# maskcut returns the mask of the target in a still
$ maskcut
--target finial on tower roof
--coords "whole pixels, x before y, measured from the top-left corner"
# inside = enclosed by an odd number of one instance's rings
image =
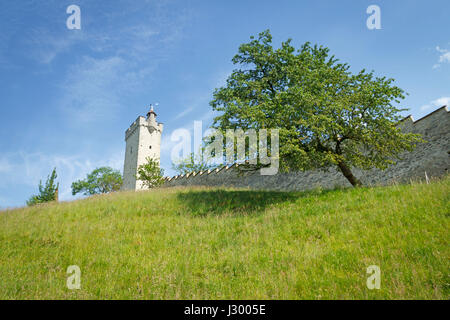
[[[154,114],[155,118],[157,116],[155,112],[154,111],[154,105],[152,104],[150,104],[150,110],[147,114],[147,118],[151,115],[149,114]],[[155,103],[155,106],[159,105],[157,104],[159,103]]]

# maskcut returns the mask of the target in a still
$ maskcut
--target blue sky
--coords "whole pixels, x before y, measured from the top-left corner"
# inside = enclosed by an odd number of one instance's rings
[[[161,163],[167,174],[172,175],[170,156],[171,146],[170,133],[179,128],[192,129],[194,120],[202,120],[206,130],[213,117],[209,104],[214,88],[221,86],[233,68],[231,60],[239,45],[265,29],[271,29],[276,47],[289,37],[297,47],[307,41],[327,46],[341,60],[349,63],[355,72],[363,68],[397,79],[395,83],[410,94],[402,103],[416,119],[444,104],[450,104],[450,4],[449,0],[435,1],[325,0],[307,1],[218,1],[109,1],[91,0],[19,1],[3,0],[0,6],[0,208],[25,205],[26,199],[37,192],[37,185],[56,165],[61,187],[60,195],[63,200],[73,199],[70,193],[70,183],[83,177],[95,167],[107,165],[122,170],[125,145],[124,132],[137,117],[145,114],[150,103],[158,102],[158,120],[165,125],[162,141]],[[366,26],[366,8],[373,3],[381,8],[381,30],[369,30]],[[81,8],[81,30],[68,30],[66,8],[73,3]]]

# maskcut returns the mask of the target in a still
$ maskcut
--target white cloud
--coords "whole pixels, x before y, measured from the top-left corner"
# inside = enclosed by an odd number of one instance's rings
[[[441,107],[445,105],[450,106],[450,97],[442,97],[432,101],[428,104],[421,106],[419,110],[424,111]]]
[[[42,64],[51,64],[59,54],[69,51],[72,46],[88,39],[82,30],[74,32],[66,32],[61,35],[57,35],[42,28],[38,28],[30,31],[29,35],[25,41],[32,49],[28,53],[31,58]]]
[[[7,159],[5,158],[1,158],[0,161],[0,173],[7,173],[11,172],[11,171],[13,167],[12,163]]]
[[[62,110],[68,113],[71,120],[76,120],[84,122],[99,120],[100,118],[109,119],[115,115],[120,109],[120,98],[121,88],[125,88],[129,86],[122,75],[126,74],[126,63],[121,57],[113,57],[102,59],[94,59],[89,57],[85,57],[82,62],[74,66],[70,69],[62,87],[64,94],[58,104]]]
[[[439,68],[442,64],[446,63],[450,63],[450,51],[446,49],[443,49],[438,46],[436,47],[436,51],[440,53],[439,59],[437,63],[433,65],[433,69]]]
[[[193,110],[193,107],[189,107],[187,108],[176,116],[175,115],[174,120],[177,120],[183,117],[189,113]]]
[[[135,23],[123,25],[122,21],[130,18],[128,12],[115,12],[110,16],[104,17],[105,21],[114,21],[114,24],[106,24],[102,30],[90,30],[89,35],[83,38],[89,48],[95,53],[101,53],[101,58],[96,54],[79,59],[69,69],[62,85],[62,94],[58,102],[58,107],[67,112],[70,119],[79,122],[89,122],[112,119],[118,116],[123,108],[129,107],[128,102],[130,96],[135,96],[139,93],[146,91],[153,80],[153,73],[160,63],[168,57],[172,46],[182,37],[182,30],[189,15],[184,13],[174,14],[166,9],[162,10],[160,15],[153,14],[152,19],[139,20]],[[142,10],[150,13],[160,9],[164,4],[156,3],[157,8],[153,10]],[[165,19],[165,15],[171,15],[171,19]]]
[[[192,18],[191,9],[181,8],[171,1],[156,0],[133,3],[133,7],[124,2],[120,10],[106,10],[94,4],[81,4],[82,18],[82,30],[68,30],[65,26],[64,14],[61,21],[49,19],[31,23],[16,44],[17,55],[22,55],[42,65],[55,66],[62,77],[59,83],[61,89],[53,101],[58,109],[62,109],[70,121],[86,122],[109,119],[118,115],[123,108],[128,107],[129,97],[147,91],[153,79],[152,75],[159,64],[169,57],[172,49],[184,35],[186,26]],[[13,23],[15,19],[10,19],[10,13],[1,12],[0,16],[9,28],[0,33],[0,68],[11,67],[17,62],[8,61],[7,53],[10,38],[19,31],[23,24]],[[65,12],[66,5],[57,4],[55,0],[52,4],[15,7],[14,16],[21,15],[25,16],[36,10],[44,10],[49,17],[58,16]],[[63,63],[69,67],[62,69],[55,61]],[[57,60],[61,55],[64,59]]]

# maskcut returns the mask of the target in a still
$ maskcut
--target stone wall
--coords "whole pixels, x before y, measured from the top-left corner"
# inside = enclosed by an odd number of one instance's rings
[[[400,123],[404,131],[419,133],[426,142],[418,145],[414,151],[405,153],[402,160],[384,170],[373,169],[366,171],[354,169],[354,174],[366,185],[384,185],[396,182],[406,182],[419,179],[425,179],[425,171],[429,178],[434,177],[440,177],[446,174],[450,164],[450,120],[447,108],[445,106],[416,121],[410,115]],[[314,171],[281,173],[271,176],[264,176],[254,171],[244,171],[238,166],[234,165],[207,172],[198,172],[167,178],[164,187],[181,186],[209,186],[246,187],[254,189],[281,190],[291,191],[296,190],[305,190],[320,187],[327,189],[339,186],[347,187],[351,186],[342,173],[332,168],[327,171]]]

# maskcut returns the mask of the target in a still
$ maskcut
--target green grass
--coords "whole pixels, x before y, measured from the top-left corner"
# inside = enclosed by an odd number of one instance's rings
[[[163,189],[137,193],[127,192],[92,197],[84,200],[0,212],[0,299],[7,299],[446,299],[450,299],[449,250],[450,178],[428,184],[400,185],[385,187],[303,192],[269,192],[231,189],[181,188]],[[80,290],[69,290],[66,286],[68,265],[79,265],[82,273]],[[381,290],[369,290],[366,286],[368,265],[378,265],[381,269]]]

